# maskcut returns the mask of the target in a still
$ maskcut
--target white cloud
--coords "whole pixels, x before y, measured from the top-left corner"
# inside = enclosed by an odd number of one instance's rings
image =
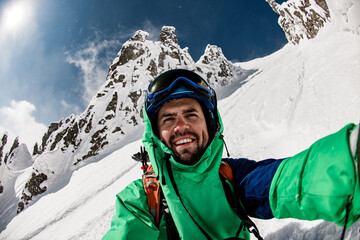
[[[65,100],[64,99],[60,101],[61,105],[62,106],[64,111],[70,111],[74,113],[78,113],[81,112],[81,109],[78,105],[69,103]]]
[[[83,95],[83,99],[87,104],[98,90],[99,87],[105,82],[108,71],[109,64],[111,63],[112,59],[116,57],[117,52],[113,52],[113,48],[121,46],[119,40],[101,40],[97,39],[88,43],[83,47],[79,50],[72,54],[70,52],[66,52],[67,56],[66,61],[74,65],[80,69],[83,80],[83,85],[84,89]]]
[[[97,92],[100,86],[105,82],[109,67],[112,61],[116,56],[119,51],[123,41],[126,41],[131,38],[136,31],[141,29],[149,33],[148,39],[154,41],[158,41],[159,39],[160,28],[155,26],[149,21],[145,21],[140,29],[129,29],[118,25],[119,32],[109,34],[96,29],[93,30],[94,38],[81,46],[78,46],[76,51],[68,51],[65,53],[67,56],[66,61],[71,64],[73,64],[80,69],[83,83],[83,92],[82,97],[85,104],[89,103],[91,99]],[[106,38],[110,40],[104,40]]]
[[[43,135],[47,130],[47,127],[43,124],[36,121],[32,114],[36,109],[34,105],[26,101],[16,101],[12,100],[10,103],[10,106],[0,108],[0,131],[6,131],[12,137],[19,136],[19,141],[26,144],[30,152],[32,152],[35,142],[41,143],[40,142]],[[12,144],[11,142],[7,144]]]
[[[160,31],[161,28],[157,27],[154,25],[148,20],[143,23],[143,28],[145,29],[141,29],[149,33],[149,35],[148,40],[155,41],[159,41],[159,37]]]

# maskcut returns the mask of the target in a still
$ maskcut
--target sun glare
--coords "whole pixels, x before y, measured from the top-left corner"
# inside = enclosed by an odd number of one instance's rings
[[[22,28],[26,23],[28,21],[31,14],[31,8],[28,3],[29,2],[18,0],[20,1],[15,1],[11,2],[8,6],[5,7],[1,21],[1,24],[7,32],[16,32]]]

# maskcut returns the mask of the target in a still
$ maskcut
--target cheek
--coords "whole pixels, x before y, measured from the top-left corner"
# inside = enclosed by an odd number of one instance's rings
[[[206,127],[202,129],[203,133],[202,131],[203,140],[203,144],[206,145],[208,143],[209,139],[209,137],[207,127]]]
[[[206,128],[203,133],[203,140],[205,146],[208,142],[209,140],[209,138]]]
[[[169,143],[170,135],[170,131],[166,129],[160,129],[159,134],[160,140],[163,141],[167,143]]]

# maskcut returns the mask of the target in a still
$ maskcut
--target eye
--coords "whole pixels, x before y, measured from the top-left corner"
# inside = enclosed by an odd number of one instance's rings
[[[172,117],[168,117],[163,119],[163,123],[169,122],[175,119]]]
[[[190,113],[186,115],[186,117],[191,118],[193,118],[199,116],[195,113]]]

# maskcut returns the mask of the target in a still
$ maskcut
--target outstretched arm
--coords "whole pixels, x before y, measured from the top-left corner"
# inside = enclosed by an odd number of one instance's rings
[[[250,216],[264,219],[275,218],[295,218],[308,220],[323,219],[334,222],[340,225],[344,225],[347,211],[349,226],[360,218],[360,191],[359,174],[360,170],[359,157],[359,125],[349,124],[337,133],[328,136],[316,142],[308,149],[290,158],[277,160],[269,159],[258,162],[246,159],[227,159],[233,170],[235,188],[247,212]]]
[[[270,189],[270,204],[273,215],[277,218],[285,218],[289,217],[308,220],[322,219],[336,223],[343,226],[347,219],[349,226],[358,220],[360,216],[360,194],[359,171],[358,166],[359,160],[356,156],[356,146],[358,142],[358,133],[354,124],[349,124],[338,132],[317,141],[308,149],[282,162],[276,172],[272,181]]]

